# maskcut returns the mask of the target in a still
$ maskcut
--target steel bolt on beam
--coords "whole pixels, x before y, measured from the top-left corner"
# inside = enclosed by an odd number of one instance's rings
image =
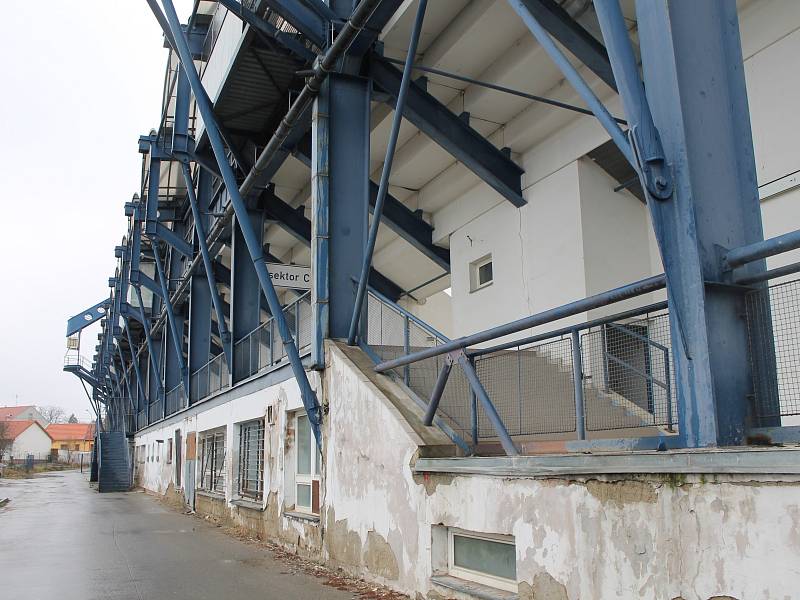
[[[301,391],[301,395],[317,442],[318,448],[322,448],[322,437],[320,428],[317,399],[311,387],[296,346],[283,314],[282,308],[265,263],[262,244],[252,227],[244,200],[239,190],[233,170],[228,163],[223,143],[212,106],[205,92],[189,51],[188,45],[182,33],[176,12],[171,0],[162,0],[167,20],[175,42],[175,46],[185,73],[195,94],[196,101],[206,126],[206,132],[219,167],[236,216],[241,225],[242,234],[254,265],[259,281],[279,330],[289,360]]]
[[[427,4],[427,0],[420,0],[413,27],[399,92],[395,108],[391,130],[375,205],[355,300],[353,312],[348,337],[348,345],[355,345],[373,255],[384,204],[388,188],[388,182],[391,171],[398,139],[405,104],[411,80],[411,72],[418,45]]]

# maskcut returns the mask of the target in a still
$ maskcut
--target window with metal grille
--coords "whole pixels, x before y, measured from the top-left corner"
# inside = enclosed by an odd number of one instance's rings
[[[297,447],[295,476],[296,494],[296,510],[307,513],[318,514],[320,502],[319,500],[320,492],[319,486],[321,457],[319,453],[307,414],[297,414],[295,421]]]
[[[201,456],[201,488],[207,491],[211,491],[220,493],[224,493],[225,487],[225,429],[221,430],[204,432],[200,434]]]
[[[264,419],[254,420],[240,425],[239,458],[239,494],[244,497],[261,500],[263,496],[263,470],[264,448]]]

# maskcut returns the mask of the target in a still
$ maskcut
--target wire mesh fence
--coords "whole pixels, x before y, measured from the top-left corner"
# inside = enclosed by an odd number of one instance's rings
[[[748,329],[749,347],[754,383],[752,418],[754,426],[778,426],[788,424],[800,424],[800,420],[789,421],[785,418],[800,416],[800,279],[779,283],[748,293],[745,300]]]
[[[239,382],[269,367],[276,365],[286,358],[286,351],[276,323],[273,317],[252,332],[234,344],[234,381]],[[287,324],[299,351],[303,351],[311,345],[313,334],[313,316],[310,293],[306,293],[284,307],[283,311]]]
[[[582,333],[581,340],[583,371],[585,416],[587,429],[597,431],[629,428],[658,427],[671,431],[676,428],[677,412],[668,314],[663,310],[660,314],[649,314],[629,320],[605,323]]]
[[[166,393],[166,415],[171,415],[186,407],[186,397],[183,384],[181,383]]]
[[[664,310],[615,321],[611,319],[589,326],[574,337],[570,331],[556,333],[551,337],[542,336],[529,343],[473,352],[471,358],[480,382],[501,418],[511,436],[576,435],[578,418],[574,368],[579,368],[586,429],[590,431],[630,429],[633,436],[676,431],[677,415],[668,313]],[[444,343],[446,339],[431,329],[423,327],[397,307],[371,293],[367,307],[368,329],[367,344],[379,360],[384,361]],[[453,366],[436,413],[462,438],[492,439],[498,435],[460,367]],[[428,402],[446,358],[438,355],[396,369],[393,373],[424,403]],[[579,364],[574,364],[573,340],[577,337]]]
[[[192,374],[190,378],[190,395],[192,402],[198,401],[230,386],[230,376],[226,360],[224,354],[220,354],[212,359],[205,365]]]

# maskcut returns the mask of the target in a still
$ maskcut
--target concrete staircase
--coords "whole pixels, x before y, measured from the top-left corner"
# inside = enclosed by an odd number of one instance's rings
[[[98,435],[99,449],[99,492],[113,492],[128,491],[131,487],[129,447],[127,438],[124,432],[105,432]]]

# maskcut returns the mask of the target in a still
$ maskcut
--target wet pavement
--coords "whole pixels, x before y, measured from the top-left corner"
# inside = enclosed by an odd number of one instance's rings
[[[72,471],[40,475],[24,480],[0,479],[0,501],[7,497],[12,500],[0,510],[0,600],[153,600],[170,599],[213,600],[300,599],[331,600],[352,599],[354,594],[324,585],[323,580],[291,569],[266,549],[237,540],[206,521],[176,512],[141,492],[99,494],[88,485],[88,473]]]

